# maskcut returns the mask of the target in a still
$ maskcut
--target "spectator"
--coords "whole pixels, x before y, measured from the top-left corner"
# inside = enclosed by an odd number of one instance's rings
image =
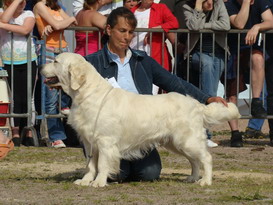
[[[240,38],[241,39],[240,46],[241,51],[240,54],[241,58],[240,71],[241,76],[238,76],[239,82],[239,92],[243,91],[246,87],[243,83],[243,77],[242,72],[244,72],[243,65],[243,58],[246,58],[246,62],[248,62],[249,50],[249,46],[252,46],[251,61],[252,68],[251,73],[252,98],[251,107],[251,113],[254,118],[265,118],[267,115],[266,111],[263,107],[263,102],[259,99],[264,83],[264,74],[265,70],[263,53],[258,39],[260,30],[261,31],[273,28],[273,17],[270,9],[271,3],[267,0],[228,0],[225,4],[229,15],[232,28],[239,29],[250,29],[246,34],[242,34]],[[236,63],[238,47],[233,43],[238,41],[237,35],[229,35],[229,44],[231,53],[231,57],[229,61],[226,92],[228,99],[231,102],[237,103],[237,82],[236,78],[237,70]],[[237,119],[229,122],[232,131],[231,142],[231,147],[243,147],[242,134],[239,132]]]
[[[217,95],[218,86],[224,67],[225,52],[229,53],[228,47],[225,41],[227,33],[215,33],[215,43],[214,41],[212,33],[202,33],[202,40],[199,33],[191,33],[189,44],[185,47],[190,49],[185,51],[185,58],[192,56],[191,61],[191,77],[190,79],[193,84],[209,95],[213,96]],[[183,6],[183,12],[186,26],[189,30],[196,31],[203,29],[209,29],[221,31],[228,31],[230,28],[230,24],[227,12],[223,0],[187,0]],[[219,145],[210,140],[211,134],[207,129],[208,137],[208,143],[209,147],[215,147]]]
[[[35,79],[37,70],[36,61],[37,57],[35,51],[35,46],[33,42],[31,42],[31,79],[29,79],[27,73],[28,69],[27,62],[27,36],[32,33],[33,28],[35,24],[35,19],[32,11],[24,11],[26,0],[4,0],[3,2],[4,12],[0,15],[1,41],[1,52],[2,58],[4,65],[4,69],[7,70],[9,76],[8,80],[10,87],[13,79],[14,84],[13,97],[14,106],[13,111],[15,113],[27,113],[27,92],[28,94],[27,85],[27,81],[30,80],[32,83],[32,91],[34,87]],[[14,118],[14,126],[12,126],[12,131],[13,141],[16,146],[20,146],[21,142],[20,132],[27,124],[27,118]],[[33,139],[29,130],[26,135],[28,142],[25,143],[28,145],[33,144]],[[11,51],[11,42],[13,41],[13,48]],[[13,33],[13,38],[10,33],[11,32]],[[13,65],[13,73],[12,70],[12,63]],[[11,52],[13,54],[11,57]]]
[[[132,11],[135,15],[137,19],[138,23],[137,28],[162,28],[167,34],[170,29],[175,29],[179,27],[178,22],[176,18],[168,8],[165,4],[160,4],[154,3],[154,0],[142,0],[140,4],[132,8]],[[152,43],[150,46],[150,34],[146,32],[141,32],[137,34],[132,41],[130,45],[133,49],[137,49],[146,51],[148,55],[152,57],[168,71],[172,71],[171,57],[167,47],[166,43],[162,44],[163,33],[153,33],[151,41]],[[162,55],[162,49],[164,49],[164,55]],[[151,46],[152,50],[150,51]]]
[[[85,57],[87,61],[91,63],[104,78],[112,79],[114,78],[122,89],[136,93],[143,94],[152,94],[152,85],[153,83],[169,92],[172,91],[180,93],[184,95],[188,94],[194,97],[202,103],[221,102],[226,105],[226,101],[219,97],[210,97],[191,84],[181,79],[167,71],[152,58],[148,56],[145,52],[136,50],[129,48],[130,43],[134,35],[134,30],[137,24],[137,21],[134,15],[126,7],[121,7],[112,11],[107,20],[106,33],[109,38],[107,44],[99,51]],[[143,159],[130,161],[122,160],[120,166],[120,172],[119,181],[151,181],[159,178],[161,170],[161,163],[160,156],[155,148],[148,152]]]
[[[228,47],[225,41],[226,39],[226,33],[215,33],[215,42],[214,42],[212,33],[203,33],[201,40],[199,33],[191,33],[190,35],[189,48],[186,52],[186,56],[187,58],[191,52],[192,57],[192,61],[191,70],[194,70],[196,75],[195,77],[198,79],[195,83],[196,86],[209,95],[213,96],[217,96],[217,91],[220,78],[224,69],[225,52],[229,53]],[[230,24],[228,16],[223,0],[195,0],[197,1],[188,0],[183,6],[183,12],[186,25],[188,29],[194,31],[198,31],[202,29],[209,29],[221,31],[228,31],[230,28]],[[199,83],[199,75],[200,77],[200,86]]]
[[[63,10],[58,3],[58,1],[52,0],[37,0],[37,1],[34,7],[34,12],[36,20],[36,24],[40,35],[43,39],[46,35],[46,63],[52,62],[59,53],[68,51],[67,43],[64,37],[64,29],[71,25],[77,23],[75,17],[69,17]],[[66,147],[62,140],[66,139],[66,136],[62,122],[60,118],[48,118],[47,121],[49,136],[49,138],[52,143],[52,147],[59,148]],[[47,114],[58,114],[58,92],[55,88],[50,90],[46,85],[45,90],[45,108]],[[69,99],[67,95],[63,93],[62,98],[62,106],[63,111],[68,111],[68,103]]]
[[[262,139],[267,137],[261,130],[264,123],[265,119],[251,119],[248,121],[248,125],[245,131],[244,136],[246,138],[251,138]],[[264,94],[262,93],[260,97],[261,101],[264,97],[266,99],[267,96],[266,83],[264,89]],[[265,99],[264,104],[265,110],[267,107],[267,102]]]
[[[85,0],[84,3],[83,10],[79,11],[76,17],[77,23],[78,21],[78,26],[93,27],[97,27],[101,29],[105,28],[106,21],[106,17],[98,12],[98,9],[105,5],[103,1],[97,0]],[[83,56],[93,53],[97,51],[98,51],[99,45],[99,35],[98,31],[89,31],[87,36],[86,31],[76,31],[75,36],[76,40],[76,44],[75,53],[77,53]],[[88,43],[86,43],[86,36],[88,39]]]
[[[105,6],[102,7],[97,11],[103,15],[108,15],[112,10],[113,9],[120,7],[124,6],[123,5],[123,1],[121,0],[105,0]],[[73,11],[74,16],[77,16],[78,12],[83,9],[83,6],[84,0],[74,0],[73,3],[74,10]]]
[[[139,0],[123,0],[123,4],[125,8],[131,9],[135,6],[141,1]]]

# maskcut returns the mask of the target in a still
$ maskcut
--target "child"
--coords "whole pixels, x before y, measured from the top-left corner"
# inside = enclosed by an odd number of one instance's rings
[[[67,43],[64,37],[64,29],[73,24],[77,24],[75,17],[69,17],[60,6],[57,0],[37,0],[33,10],[36,19],[36,23],[39,33],[41,37],[46,39],[46,63],[52,62],[59,53],[68,51]],[[67,138],[65,132],[62,122],[60,118],[48,118],[47,121],[49,136],[49,138],[52,144],[52,147],[58,148],[62,148],[67,146],[62,142]],[[50,90],[47,86],[45,89],[45,97],[46,101],[45,104],[46,114],[58,114],[58,91],[54,89]],[[69,97],[63,93],[62,98],[62,108],[67,108],[68,106]]]
[[[3,5],[4,11],[0,15],[0,21],[1,43],[0,47],[1,49],[1,55],[4,65],[4,69],[8,71],[9,77],[8,79],[10,87],[11,85],[12,78],[14,83],[13,98],[14,105],[13,112],[16,113],[27,113],[27,81],[31,80],[32,83],[32,90],[35,82],[36,69],[37,71],[36,61],[37,57],[35,51],[35,46],[33,42],[31,42],[31,61],[32,59],[31,68],[31,79],[27,75],[27,42],[28,36],[32,31],[35,24],[35,20],[33,12],[29,11],[24,11],[26,4],[26,0],[3,0]],[[13,141],[16,146],[20,146],[21,141],[19,133],[21,129],[27,125],[27,118],[14,118],[14,125],[12,128]],[[28,140],[32,140],[30,131],[27,135]],[[11,71],[11,65],[13,61],[13,74]],[[11,49],[12,41],[13,43],[13,49]],[[13,55],[13,60],[11,57],[11,52]]]

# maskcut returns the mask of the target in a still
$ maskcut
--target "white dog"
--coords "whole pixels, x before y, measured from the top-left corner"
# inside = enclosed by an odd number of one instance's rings
[[[190,97],[175,93],[163,94],[154,96],[150,95],[140,95],[128,92],[119,88],[114,88],[104,79],[100,75],[91,64],[86,61],[82,56],[72,53],[63,53],[57,56],[55,62],[46,65],[41,72],[46,78],[45,82],[52,87],[61,87],[67,94],[71,96],[73,102],[68,121],[77,132],[83,143],[88,156],[92,156],[87,165],[88,171],[83,178],[74,182],[79,185],[90,185],[94,187],[104,187],[107,183],[107,177],[119,172],[120,159],[134,159],[143,157],[143,151],[148,151],[151,147],[162,146],[174,152],[184,156],[190,161],[192,168],[192,174],[186,179],[190,182],[198,181],[202,185],[211,185],[212,181],[212,158],[210,154],[207,150],[205,129],[204,126],[212,124],[218,124],[232,119],[236,119],[240,117],[237,107],[233,104],[228,104],[228,108],[220,103],[212,103],[207,106]],[[200,164],[204,169],[203,177],[199,180],[199,174]]]

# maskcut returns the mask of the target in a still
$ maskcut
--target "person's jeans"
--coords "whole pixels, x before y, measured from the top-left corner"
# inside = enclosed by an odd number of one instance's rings
[[[214,55],[210,53],[206,53],[194,52],[192,56],[192,69],[198,71],[200,71],[200,76],[199,81],[201,84],[201,90],[207,94],[213,96],[217,96],[217,91],[220,78],[224,69],[224,54],[215,54],[215,57]]]
[[[50,141],[53,142],[57,140],[63,140],[67,138],[65,132],[63,124],[61,119],[59,118],[47,118],[47,122],[49,137]],[[47,86],[45,86],[45,110],[46,114],[58,114],[59,112],[58,108],[59,96],[59,91],[55,89],[49,89],[49,87]]]
[[[159,179],[162,167],[160,157],[158,151],[154,148],[152,151],[147,154],[144,158],[130,161],[126,160],[121,160],[120,166],[120,170],[119,181],[123,182],[126,181],[151,181]]]

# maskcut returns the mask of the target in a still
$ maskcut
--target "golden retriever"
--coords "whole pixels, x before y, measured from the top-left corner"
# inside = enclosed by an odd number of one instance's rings
[[[237,107],[233,104],[228,104],[228,108],[220,103],[213,103],[206,105],[200,103],[191,97],[172,92],[172,93],[158,95],[154,96],[150,95],[142,95],[131,93],[119,88],[115,88],[97,72],[95,68],[80,55],[72,53],[62,53],[56,57],[56,60],[52,63],[45,65],[41,72],[46,78],[45,82],[48,86],[55,87],[61,87],[67,94],[71,96],[73,102],[70,113],[68,117],[68,122],[77,132],[84,145],[87,154],[90,158],[87,164],[87,172],[82,179],[78,179],[74,183],[80,185],[99,187],[104,187],[107,183],[107,178],[119,172],[120,159],[134,159],[143,157],[143,152],[147,151],[154,147],[162,146],[169,150],[184,156],[189,160],[193,171],[186,181],[193,182],[197,181],[202,185],[211,185],[212,181],[212,158],[207,149],[205,126],[212,124],[218,124],[232,119],[236,119],[240,117]],[[199,174],[200,164],[204,169],[203,177],[200,179]]]

